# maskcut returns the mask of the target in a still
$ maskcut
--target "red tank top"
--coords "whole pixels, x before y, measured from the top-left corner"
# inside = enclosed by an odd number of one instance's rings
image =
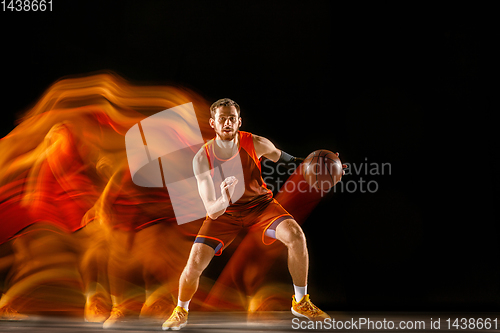
[[[232,199],[229,206],[226,210],[228,212],[248,209],[264,202],[272,201],[272,193],[267,187],[262,177],[261,170],[261,163],[257,156],[253,142],[253,137],[251,133],[239,131],[239,148],[237,153],[228,159],[223,159],[217,156],[214,150],[215,140],[213,139],[206,143],[204,147],[210,164],[211,174],[214,184],[217,196],[220,196],[220,184],[226,177],[235,176],[238,180]]]

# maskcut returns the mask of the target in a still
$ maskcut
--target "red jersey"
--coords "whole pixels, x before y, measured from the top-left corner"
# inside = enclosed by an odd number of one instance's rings
[[[267,187],[262,177],[261,170],[261,163],[257,156],[253,142],[253,137],[251,133],[239,131],[239,148],[237,153],[228,159],[223,159],[217,156],[214,149],[215,139],[213,139],[204,145],[210,166],[211,174],[217,194],[220,195],[220,184],[226,177],[233,176],[238,179],[232,199],[229,206],[226,210],[228,212],[247,209],[251,208],[261,203],[272,201],[272,193]]]

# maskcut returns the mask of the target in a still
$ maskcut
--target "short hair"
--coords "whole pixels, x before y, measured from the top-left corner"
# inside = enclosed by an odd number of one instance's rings
[[[234,101],[228,98],[222,98],[213,103],[210,108],[211,116],[214,120],[215,119],[216,108],[223,106],[234,106],[236,109],[239,117],[240,115],[240,108],[238,104]]]

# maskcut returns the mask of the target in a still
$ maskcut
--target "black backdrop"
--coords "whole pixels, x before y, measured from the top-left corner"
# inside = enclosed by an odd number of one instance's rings
[[[130,80],[151,84],[180,84],[194,89],[210,101],[229,96],[241,105],[245,130],[268,137],[280,148],[297,156],[305,156],[313,150],[324,148],[339,152],[343,161],[359,167],[390,164],[383,175],[351,172],[343,181],[351,181],[350,187],[327,196],[304,224],[311,256],[310,291],[327,310],[500,310],[497,216],[493,215],[498,179],[494,169],[497,143],[493,113],[494,95],[490,43],[496,43],[494,31],[488,27],[487,7],[476,17],[471,9],[412,8],[345,6],[330,1],[277,2],[131,1],[101,2],[53,0],[53,11],[33,13],[2,11],[0,15],[2,38],[2,137],[13,128],[16,114],[30,107],[53,82],[62,77],[109,69]],[[361,193],[360,184],[371,182],[373,193]]]

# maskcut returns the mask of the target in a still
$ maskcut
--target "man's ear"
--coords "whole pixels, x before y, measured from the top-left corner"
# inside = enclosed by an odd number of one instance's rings
[[[209,125],[213,128],[215,128],[214,119],[213,118],[209,118]]]
[[[242,119],[243,118],[239,117],[239,123],[238,127],[241,127],[242,123]]]

